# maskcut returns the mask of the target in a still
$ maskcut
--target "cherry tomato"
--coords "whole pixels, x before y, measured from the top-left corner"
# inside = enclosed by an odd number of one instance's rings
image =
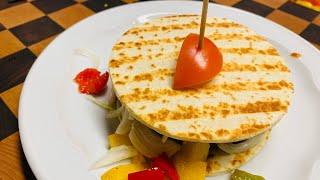
[[[109,76],[108,72],[101,74],[101,72],[93,68],[87,68],[79,73],[75,78],[75,82],[79,85],[78,87],[80,92],[82,93],[89,94],[98,94],[102,92],[103,91],[108,80]]]
[[[208,82],[221,71],[222,65],[223,64],[222,55],[219,50],[213,42],[207,38],[204,38],[204,43],[203,47],[199,50],[198,45],[199,35],[195,34],[189,34],[184,41],[181,48],[179,56],[177,61],[176,70],[174,77],[173,89],[180,89],[193,88],[201,85]]]

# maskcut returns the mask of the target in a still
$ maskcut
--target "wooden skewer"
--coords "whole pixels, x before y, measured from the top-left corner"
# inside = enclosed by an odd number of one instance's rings
[[[203,47],[203,43],[205,31],[206,21],[207,17],[208,3],[209,0],[203,0],[202,13],[201,19],[200,32],[199,42],[198,45],[198,49],[201,49]]]

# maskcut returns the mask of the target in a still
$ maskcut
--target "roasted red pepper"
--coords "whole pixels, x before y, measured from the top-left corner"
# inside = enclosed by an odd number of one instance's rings
[[[128,180],[179,180],[179,176],[175,168],[172,163],[168,157],[165,153],[164,153],[157,157],[152,159],[151,166],[153,168],[145,170],[129,174],[128,176]]]
[[[79,73],[75,78],[75,82],[77,82],[79,86],[79,90],[81,93],[90,94],[97,94],[101,93],[104,89],[109,77],[108,71],[102,74],[101,73],[101,72],[93,68],[87,68]]]
[[[133,173],[128,174],[128,180],[165,180],[165,175],[163,171],[158,168],[152,168],[150,169],[149,169]]]
[[[162,170],[165,174],[170,180],[179,180],[179,176],[174,166],[168,157],[165,153],[164,153],[159,156],[153,159],[152,160],[151,165],[154,169],[156,167]]]

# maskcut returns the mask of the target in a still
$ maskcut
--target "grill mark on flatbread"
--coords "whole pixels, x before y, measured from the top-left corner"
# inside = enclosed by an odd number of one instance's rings
[[[145,79],[152,81],[153,78],[161,78],[159,79],[164,80],[164,77],[169,76],[173,76],[174,74],[174,70],[166,69],[158,69],[158,70],[148,73],[144,73],[136,75],[132,78],[132,81],[143,81]],[[129,82],[130,82],[130,80],[126,81]]]
[[[230,63],[223,64],[223,66],[221,72],[234,72],[241,71],[239,72],[248,71],[254,72],[259,71],[265,71],[286,72],[290,72],[290,71],[286,66],[281,63],[273,64],[257,64],[253,65],[249,64],[239,64],[234,62],[230,62]]]
[[[284,89],[283,90],[267,91],[241,91],[237,92],[233,91],[228,91],[216,92],[209,94],[192,94],[184,96],[180,95],[171,97],[170,96],[148,101],[149,100],[138,102],[122,102],[132,107],[139,108],[143,106],[147,106],[141,110],[136,111],[141,115],[159,111],[163,108],[167,108],[175,111],[178,104],[186,106],[186,107],[191,106],[196,108],[200,108],[205,105],[217,106],[221,102],[232,104],[244,104],[249,102],[264,101],[272,101],[276,100],[283,101],[289,101],[290,97],[287,94],[293,91],[292,90]],[[245,116],[249,117],[254,116],[250,114]],[[208,118],[202,118],[210,121],[211,118],[207,119]],[[127,93],[131,93],[131,91]]]
[[[257,35],[251,35],[247,36],[240,34],[211,34],[213,35],[208,35],[207,37],[213,40],[224,40],[231,41],[242,40],[246,40],[254,42],[260,41],[264,41],[265,39],[264,37]]]
[[[138,48],[143,46],[158,45],[163,45],[173,43],[178,43],[182,42],[185,38],[185,36],[183,37],[175,36],[177,37],[171,38],[152,39],[146,40],[131,41],[123,42],[119,42],[113,46],[113,50],[118,50],[128,48]],[[257,35],[253,35],[245,36],[241,34],[237,34],[233,33],[235,34],[215,34],[207,35],[206,37],[212,40],[225,40],[229,41],[244,40],[248,40],[253,42],[260,41],[264,41],[265,39],[264,37]]]
[[[216,117],[224,117],[239,114],[265,113],[280,112],[286,112],[289,102],[275,101],[256,101],[258,102],[243,104],[230,104],[222,102],[217,106],[204,105],[200,108],[195,107],[191,106],[184,106],[178,105],[176,110],[169,109],[163,108],[159,111],[150,113],[145,115],[141,115],[141,118],[146,121],[151,123],[172,120],[184,120],[202,118],[210,118],[214,119]]]
[[[200,118],[187,120],[180,120],[168,121],[156,122],[152,125],[158,128],[164,127],[164,131],[170,134],[174,130],[179,137],[188,139],[190,141],[200,139],[206,139],[207,141],[202,142],[209,142],[214,139],[218,139],[221,141],[216,141],[216,143],[225,143],[233,141],[225,141],[230,138],[237,138],[236,140],[234,142],[243,140],[259,134],[263,132],[267,128],[271,126],[278,119],[283,116],[283,112],[279,111],[275,112],[269,113],[260,112],[262,113],[246,114],[237,114],[223,118],[218,116],[216,119]],[[178,127],[183,127],[184,131],[178,131],[171,125],[175,125]],[[194,133],[198,134],[200,138],[191,138],[190,133]],[[237,123],[237,126],[229,127],[225,124],[231,124]],[[243,135],[250,135],[246,138],[238,138],[239,137],[243,137]],[[209,126],[201,126],[201,124],[206,124]],[[221,124],[222,120],[225,122]],[[245,118],[249,116],[251,118]]]
[[[136,61],[142,60],[147,58],[148,60],[161,59],[173,60],[169,58],[174,58],[174,60],[178,57],[179,53],[179,51],[173,51],[175,52],[164,53],[160,52],[156,54],[152,54],[145,56],[140,55],[132,56],[126,56],[125,53],[119,53],[119,58],[110,60],[109,66],[113,68],[117,68],[124,64],[138,62]],[[277,51],[278,50],[273,49],[273,48],[262,50],[263,49],[245,48],[219,48],[219,50],[223,53],[227,54],[248,55],[248,54],[253,55],[266,55],[275,56],[279,55]]]
[[[228,72],[221,74],[221,73],[216,76],[214,80],[208,83],[209,84],[222,84],[227,83],[229,84],[241,82],[249,82],[247,81],[256,82],[260,81],[265,82],[275,82],[283,80],[289,82],[291,82],[291,73],[285,72],[286,73],[280,72],[271,73],[269,72],[245,72],[239,73]],[[157,79],[153,79],[153,81],[146,81],[132,82],[124,87],[125,81],[119,80],[115,80],[113,81],[117,90],[119,94],[119,96],[126,94],[131,93],[133,89],[138,88],[146,88],[148,87],[154,89],[160,89],[171,88],[172,83],[174,79],[170,76],[163,80]],[[114,75],[112,71],[111,77],[115,78],[115,77],[119,76],[120,78],[120,74],[115,73]],[[286,93],[287,95],[291,93]],[[117,82],[116,84],[115,81]]]
[[[221,73],[226,72],[258,72],[256,71],[265,72],[290,72],[290,71],[287,67],[280,63],[272,65],[268,64],[259,64],[253,65],[247,64],[227,63],[225,64],[224,64],[222,68]],[[126,82],[122,84],[124,85],[127,84],[131,82],[150,81],[154,79],[159,79],[163,80],[168,76],[169,76],[173,77],[174,75],[175,69],[169,69],[163,68],[165,69],[159,69],[152,71],[144,73],[137,74],[132,76],[128,75],[126,75],[123,77],[120,76],[116,79],[118,79],[115,83],[117,84],[118,81],[124,81]]]
[[[171,15],[163,17],[163,19],[170,19],[174,18],[187,17],[199,17],[199,15],[193,14],[180,14],[176,15]]]
[[[126,56],[123,55],[123,56],[120,54],[122,57],[117,59],[111,59],[109,63],[109,66],[112,68],[119,68],[121,65],[126,64],[133,63],[142,59],[144,59],[146,58],[142,56],[143,55],[131,56],[130,57]],[[151,55],[147,57],[151,60],[155,57],[156,57],[156,55],[152,56]]]
[[[181,91],[170,89],[164,89],[150,90],[150,88],[146,88],[142,89],[137,88],[131,93],[120,96],[121,101],[126,102],[130,102],[130,103],[134,102],[149,101],[155,101],[164,97],[168,97],[183,96],[187,97],[199,94],[205,94],[209,95],[218,92],[228,92],[233,91],[237,92],[244,91],[255,91],[278,90],[282,90],[286,89],[290,90],[293,89],[293,84],[289,82],[283,80],[278,82],[261,82],[263,81],[255,82],[241,82],[230,84],[208,84],[204,85],[201,89],[192,89]]]
[[[198,21],[200,20],[200,17],[199,16],[194,14],[189,14],[191,15],[172,15],[163,17],[160,19],[155,19],[155,24],[161,24],[160,25],[167,22],[168,22],[172,23],[177,22],[182,19],[186,21],[191,21],[189,20]],[[155,25],[153,24],[152,24],[148,22],[147,22],[142,26],[146,26]]]
[[[126,35],[126,38],[120,38],[122,39],[116,42],[128,42],[135,41],[148,40],[166,38],[170,38],[187,36],[188,34],[193,33],[197,34],[199,30],[197,29],[193,29],[187,30],[177,30],[165,32],[165,36],[161,31],[157,32],[149,32],[137,34],[134,34]],[[242,34],[246,36],[255,36],[253,35],[261,36],[259,35],[258,35],[253,32],[247,31],[248,30],[244,28],[232,29],[219,27],[221,28],[208,28],[207,27],[205,36],[208,37],[211,35],[219,34],[223,35],[228,34],[235,34],[239,35]]]
[[[179,53],[179,51],[175,51],[173,52],[163,53],[159,53],[147,55],[127,56],[123,53],[120,53],[118,57],[116,58],[111,59],[109,63],[109,67],[116,68],[118,68],[123,65],[133,64],[139,61],[161,61],[174,60],[178,57]],[[262,60],[261,58],[259,57],[263,55],[255,55],[254,56],[247,54],[242,54],[241,59],[240,59],[239,55],[235,54],[229,54],[229,56],[224,57],[224,62],[227,63],[234,61],[236,61],[240,63],[244,61],[246,62],[242,64],[251,63],[249,64],[266,63],[270,63],[268,62],[275,63],[282,63],[282,60],[277,56],[271,56],[267,58],[265,54]],[[251,56],[248,58],[246,57]]]
[[[257,54],[268,55],[272,55],[277,56],[279,55],[277,50],[273,48],[267,49],[257,49],[249,47],[247,48],[219,48],[219,50],[223,53],[238,54],[240,55],[245,54],[249,54],[253,55]]]
[[[109,63],[109,66],[113,68],[119,68],[121,65],[126,64],[132,64],[140,60],[147,60],[149,61],[161,59],[168,60],[173,60],[177,58],[179,54],[179,51],[175,51],[171,52],[165,53],[160,52],[155,54],[151,54],[142,56],[143,55],[130,56],[126,56],[125,53],[119,53],[119,56],[121,57],[111,59]]]
[[[137,62],[138,61],[147,60],[149,61],[162,59],[163,60],[168,60],[175,61],[179,54],[179,51],[175,51],[173,52],[164,53],[160,52],[155,54],[151,54],[143,56],[142,55],[132,56],[127,56],[123,53],[120,53],[119,56],[121,57],[111,59],[109,63],[109,66],[113,68],[119,68],[121,65],[126,64],[132,64]]]
[[[199,139],[202,137],[201,136],[206,138],[207,139],[213,139],[219,137],[228,137],[226,136],[234,137],[245,134],[247,135],[252,134],[256,134],[262,130],[267,128],[271,126],[270,125],[269,123],[265,124],[260,124],[254,123],[252,124],[241,124],[240,127],[242,128],[235,129],[233,130],[221,129],[211,132],[213,131],[208,130],[203,132],[195,133],[190,132],[184,133],[186,132],[181,132],[177,133],[178,136],[183,137],[190,139]]]
[[[199,28],[200,24],[199,23],[195,21],[191,21],[190,23],[184,24],[172,24],[165,26],[146,26],[148,27],[143,26],[135,28],[133,28],[124,33],[124,35],[140,35],[140,33],[153,32],[162,31],[166,31],[168,32],[172,30],[183,30],[188,29],[188,30],[192,29],[196,29]],[[244,26],[233,22],[224,22],[220,23],[207,23],[206,26],[208,28],[220,28],[218,27],[225,28],[245,28]]]
[[[255,123],[251,124],[246,123],[248,124],[242,124],[241,123],[240,128],[232,130],[223,129],[219,129],[213,132],[209,131],[204,131],[197,134],[198,133],[190,133],[192,132],[184,133],[178,133],[179,136],[192,138],[195,137],[199,140],[200,136],[204,136],[208,139],[213,139],[213,136],[219,137],[232,136],[232,137],[236,136],[240,134],[253,134],[262,130],[270,126],[270,124],[259,124]]]
[[[143,25],[143,26],[147,26],[154,25],[154,24],[159,25],[169,23],[182,22],[199,21],[201,17],[198,15],[192,14],[190,15],[185,15],[187,16],[181,15],[183,16],[177,15],[177,16],[175,15],[162,17],[161,19],[155,19],[153,24],[152,24],[148,22]],[[207,23],[214,22],[232,22],[232,21],[225,18],[221,18],[211,17],[213,18],[208,18]]]
[[[171,44],[181,42],[186,38],[184,37],[177,37],[179,36],[172,38],[154,39],[150,40],[132,41],[124,42],[120,42],[113,46],[113,50],[118,50],[128,48],[140,48],[144,46],[148,46],[159,45]]]
[[[264,55],[275,56],[279,56],[279,55],[276,49],[272,48],[262,49],[258,49],[250,47],[246,47],[228,48],[224,48],[218,47],[218,48],[223,55],[230,55],[234,54],[241,55]],[[129,57],[132,56],[136,56],[138,55],[134,55],[139,51],[146,52],[144,53],[151,57],[152,54],[163,54],[164,52],[165,51],[160,49],[162,48],[153,48],[153,46],[149,46],[151,47],[143,47],[140,49],[134,47],[130,49],[135,50],[129,53],[130,55],[125,54],[128,53],[128,49],[122,49],[116,52],[119,54],[120,57],[120,54],[124,54]],[[170,44],[166,47],[169,49],[166,53],[172,53],[180,50],[180,46]]]

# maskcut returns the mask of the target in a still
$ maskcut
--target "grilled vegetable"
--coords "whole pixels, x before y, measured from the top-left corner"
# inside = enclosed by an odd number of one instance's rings
[[[181,149],[178,154],[179,156],[183,156],[185,161],[206,161],[207,159],[208,154],[210,146],[208,143],[200,143],[186,142],[182,145]]]
[[[108,136],[108,140],[110,148],[111,148],[122,145],[132,145],[130,140],[128,136],[126,135],[112,134]]]
[[[222,150],[230,154],[240,153],[245,151],[249,149],[254,147],[255,146],[262,140],[263,134],[261,134],[247,140],[237,143],[220,143],[216,145]]]
[[[157,156],[164,152],[170,156],[174,154],[180,149],[180,145],[176,142],[170,139],[169,139],[164,143],[161,142],[161,138],[157,133],[145,126],[138,122],[134,122],[131,128],[129,135],[131,142],[136,149],[142,154],[147,157],[152,158]]]
[[[167,155],[164,153],[159,156],[153,159],[152,160],[151,164],[152,168],[158,168],[163,171],[167,178],[169,178],[171,180],[179,180],[179,176],[177,172],[177,171],[172,163],[169,159]]]
[[[102,101],[101,101],[94,97],[90,95],[89,95],[87,96],[86,97],[86,98],[95,104],[104,109],[108,111],[113,111],[114,109],[111,105]]]
[[[151,164],[151,168],[149,169],[133,173],[128,175],[128,180],[168,180],[179,180],[179,177],[177,172],[174,166],[165,153],[164,153],[159,156],[155,158],[152,159]]]
[[[138,154],[136,150],[131,146],[128,146],[122,145],[110,149],[104,156],[93,165],[92,169],[94,169],[109,165],[116,162],[133,157],[137,155]]]
[[[158,168],[153,168],[149,169],[133,173],[129,174],[128,176],[128,180],[165,180],[165,176],[163,171]]]
[[[206,175],[206,167],[207,163],[202,161],[194,161],[188,162],[183,160],[177,159],[176,158],[175,165],[175,166],[180,178],[180,180],[204,180]]]
[[[123,110],[123,106],[122,106],[118,108],[117,109],[112,111],[108,111],[108,113],[106,115],[106,119],[112,119],[120,116]]]
[[[146,167],[147,167],[147,163],[145,158],[142,154],[138,153],[137,155],[132,158],[132,163],[136,164],[140,164]]]
[[[124,135],[129,133],[131,129],[131,125],[133,121],[131,120],[133,120],[129,115],[128,111],[125,108],[124,111],[122,114],[122,118],[118,127],[117,128],[115,133],[118,134]]]
[[[144,169],[144,167],[142,165],[138,164],[127,164],[125,165],[120,165],[113,168],[108,171],[102,175],[101,179],[104,180],[127,180],[128,178],[128,174],[140,171]]]
[[[264,180],[266,179],[261,176],[255,175],[254,175],[244,171],[236,169],[231,176],[231,180]]]
[[[191,180],[195,179],[200,180],[205,178],[206,174],[206,168],[207,162],[206,162],[209,150],[210,145],[206,143],[199,143],[185,142],[182,146],[180,151],[175,155],[174,160],[175,166],[178,172],[180,179],[181,180]]]

